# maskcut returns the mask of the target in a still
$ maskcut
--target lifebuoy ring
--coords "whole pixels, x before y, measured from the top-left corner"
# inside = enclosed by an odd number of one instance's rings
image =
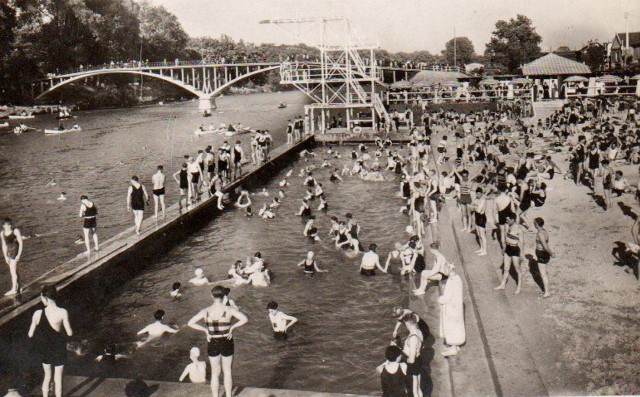
[[[356,126],[353,130],[354,133],[361,133],[362,131],[362,127],[358,126]]]

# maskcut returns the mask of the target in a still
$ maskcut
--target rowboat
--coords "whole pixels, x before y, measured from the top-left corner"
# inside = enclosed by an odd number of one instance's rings
[[[61,130],[57,129],[45,129],[44,132],[45,134],[50,135],[55,135],[64,134],[70,132],[75,132],[82,131],[82,129],[80,128],[72,128],[68,129]]]
[[[9,127],[9,123],[7,122],[3,123],[0,123],[0,128],[4,128]]]
[[[11,119],[33,119],[36,117],[33,115],[9,115],[8,118]]]
[[[194,131],[194,135],[200,136],[212,134],[216,134],[228,136],[228,137],[238,135],[250,133],[255,132],[249,128],[243,128],[229,132],[228,128],[218,128],[216,129],[206,129],[204,130],[198,129]]]

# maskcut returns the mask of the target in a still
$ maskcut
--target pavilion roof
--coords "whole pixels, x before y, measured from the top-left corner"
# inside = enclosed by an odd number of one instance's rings
[[[528,76],[551,76],[566,75],[587,74],[591,73],[590,67],[584,64],[552,53],[546,55],[522,66],[523,75]]]

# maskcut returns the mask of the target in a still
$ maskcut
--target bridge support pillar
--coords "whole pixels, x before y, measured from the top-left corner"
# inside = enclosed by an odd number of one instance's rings
[[[199,110],[202,111],[210,111],[217,108],[215,101],[215,99],[210,97],[200,97],[199,100]]]

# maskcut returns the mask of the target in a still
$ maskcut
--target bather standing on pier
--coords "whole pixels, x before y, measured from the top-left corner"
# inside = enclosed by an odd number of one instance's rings
[[[148,205],[149,197],[145,187],[140,184],[138,177],[134,175],[131,179],[131,185],[128,189],[127,200],[127,205],[128,211],[132,211],[134,215],[135,231],[137,235],[140,235],[140,228],[143,220],[145,201]]]

